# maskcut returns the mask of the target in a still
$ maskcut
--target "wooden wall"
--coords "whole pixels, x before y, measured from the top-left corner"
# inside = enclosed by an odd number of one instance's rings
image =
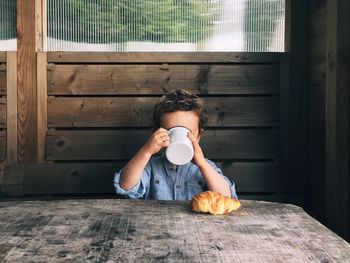
[[[209,117],[202,142],[202,146],[207,157],[217,162],[227,176],[236,182],[238,192],[242,198],[249,198],[303,203],[303,175],[300,171],[301,164],[290,159],[289,78],[288,54],[208,53],[164,53],[160,54],[144,53],[119,54],[115,53],[46,53],[39,52],[37,56],[38,146],[38,161],[34,163],[20,163],[6,167],[5,178],[23,182],[21,187],[3,186],[3,195],[62,194],[113,194],[112,183],[114,172],[120,169],[136,152],[143,144],[150,134],[151,115],[154,103],[166,92],[178,88],[184,88],[201,96],[205,102]]]
[[[6,74],[6,53],[4,52],[0,52],[0,186],[3,179],[4,162],[5,158],[5,148],[6,124],[6,79],[7,81]]]
[[[5,144],[6,120],[6,79],[7,81],[6,74],[6,60],[5,53],[0,52],[0,57],[0,132],[0,161],[3,161],[5,158]]]
[[[309,4],[309,111],[309,180],[308,187],[309,191],[308,202],[309,209],[314,216],[323,222],[334,231],[350,241],[350,180],[349,157],[349,141],[350,133],[349,129],[350,119],[349,115],[350,63],[350,34],[348,28],[350,21],[350,3],[346,0],[322,1],[312,0]]]
[[[309,48],[308,59],[309,63],[308,70],[309,78],[308,82],[309,86],[308,106],[308,125],[309,139],[308,143],[309,159],[309,171],[307,201],[311,212],[317,216],[319,220],[324,220],[325,214],[325,163],[326,117],[325,113],[326,109],[326,68],[327,46],[327,10],[326,1],[311,1],[309,8]]]
[[[209,118],[202,144],[207,157],[217,162],[223,169],[226,175],[235,181],[240,197],[297,203],[303,204],[305,191],[307,150],[306,85],[306,2],[301,0],[289,1],[287,21],[291,21],[286,34],[288,53],[72,53],[42,53],[44,26],[42,22],[41,1],[30,0],[24,1],[17,0],[17,14],[18,51],[10,65],[6,62],[5,69],[11,69],[11,87],[6,87],[11,105],[7,108],[6,159],[1,192],[3,196],[70,194],[113,194],[112,180],[115,171],[120,169],[145,141],[150,134],[150,116],[153,105],[162,94],[176,88],[185,88],[200,95],[205,101],[208,108]],[[0,83],[6,78],[1,74]],[[290,15],[301,19],[290,19]]]

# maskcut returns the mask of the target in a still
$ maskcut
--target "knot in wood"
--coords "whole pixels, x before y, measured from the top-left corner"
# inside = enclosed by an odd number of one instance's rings
[[[56,143],[56,144],[58,147],[62,147],[65,146],[65,141],[61,139],[62,140],[58,140]]]

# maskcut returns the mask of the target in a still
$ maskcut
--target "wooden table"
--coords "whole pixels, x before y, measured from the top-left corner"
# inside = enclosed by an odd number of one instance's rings
[[[189,202],[104,199],[91,200],[30,201],[12,202],[0,202],[0,262],[201,262],[350,262],[350,244],[345,241],[305,213],[303,209],[293,205],[256,201],[242,201],[242,208],[228,215],[213,216],[190,211]]]

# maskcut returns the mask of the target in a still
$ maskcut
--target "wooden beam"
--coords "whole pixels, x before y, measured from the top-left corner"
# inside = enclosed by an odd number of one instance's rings
[[[307,12],[308,2],[303,0],[295,0],[291,2],[291,17],[295,19],[291,19],[291,40],[289,66],[290,64],[289,83],[290,87],[289,92],[289,113],[290,153],[290,161],[299,163],[300,165],[304,165],[308,162],[307,149],[307,124],[307,87],[307,71],[307,25],[308,19]],[[303,173],[301,177],[303,181],[304,191],[307,181],[307,171],[300,171]]]
[[[282,160],[289,160],[290,156],[290,55],[286,54],[281,57],[280,70],[280,114],[279,118],[280,122],[281,138],[281,148]]]
[[[290,39],[291,31],[291,4],[292,0],[286,0],[285,5],[285,39],[284,37],[285,43],[285,52],[290,52],[290,48],[291,38]]]
[[[56,64],[50,63],[47,67],[48,89],[48,94],[56,96],[59,95],[122,95],[162,95],[168,91],[181,87],[191,92],[202,95],[217,95],[262,94],[267,95],[274,94],[278,94],[280,85],[278,76],[280,71],[280,64],[261,64],[257,65],[249,64],[229,64],[223,65],[201,64],[197,65],[182,64],[172,65],[159,63],[150,65],[140,64],[136,65],[114,64],[91,65],[87,64]]]
[[[22,164],[16,164],[12,165],[7,165],[5,166],[3,179],[2,194],[4,196],[22,196],[23,194],[23,190],[24,170],[24,165]]]
[[[35,0],[17,0],[17,61],[18,69],[17,73],[18,79],[18,161],[26,163],[29,162],[35,162],[37,158],[37,111],[36,72],[36,68],[35,27]]]
[[[6,84],[7,86],[6,81],[6,64],[4,63],[0,63],[0,96],[6,96]]]
[[[38,146],[37,144],[38,150],[38,162],[45,162],[45,146],[46,142],[47,122],[47,53],[39,52],[37,55],[37,62],[38,66],[37,71],[37,98],[38,104],[37,102],[38,122]]]
[[[46,29],[46,0],[35,0],[35,32],[36,40],[35,38],[36,46],[36,51],[40,52],[44,50],[44,41]]]
[[[0,161],[4,161],[6,156],[5,151],[6,144],[5,137],[6,132],[2,131],[0,131]]]
[[[98,162],[81,163],[59,163],[37,164],[29,164],[25,165],[25,173],[23,190],[24,194],[80,194],[113,193],[113,178],[115,172],[119,172],[126,162]],[[296,167],[292,164],[288,163],[270,162],[217,162],[216,165],[221,168],[224,174],[235,182],[238,191],[245,194],[250,193],[267,193],[300,194],[300,181],[292,175]]]
[[[8,166],[16,162],[17,162],[17,52],[7,52],[7,95],[7,114],[6,118],[7,120],[7,156],[6,160]]]
[[[72,62],[82,63],[154,63],[158,62],[163,63],[204,63],[208,62],[215,63],[264,63],[268,62],[273,63],[279,63],[280,53],[269,53],[225,52],[168,52],[155,53],[153,52],[130,52],[128,53],[116,52],[48,52],[48,63],[74,63]]]
[[[350,74],[350,35],[348,31],[348,26],[350,23],[350,4],[348,0],[336,0],[327,2],[327,53],[326,86],[326,173],[325,179],[326,199],[326,219],[328,226],[340,235],[347,239],[350,239],[350,206],[349,151],[349,96]]]
[[[135,130],[131,129],[115,130],[87,130],[64,130],[48,131],[47,140],[46,156],[47,160],[128,160],[140,149],[150,135],[152,130]],[[229,130],[223,129],[219,130],[206,130],[203,135],[201,142],[202,148],[208,158],[216,160],[231,159],[273,159],[277,160],[280,156],[280,133],[278,128],[270,129],[245,129]]]
[[[5,130],[6,128],[6,109],[7,105],[6,100],[7,102],[6,97],[0,97],[0,129],[4,128]]]
[[[38,94],[38,99],[42,96],[41,108],[39,114],[42,115],[42,120],[39,120],[39,125],[46,129],[46,122],[50,128],[61,128],[66,127],[70,128],[87,127],[150,127],[153,108],[155,103],[159,101],[159,97],[54,97],[50,96],[48,100],[44,94],[46,90],[43,88],[42,94]],[[279,110],[280,101],[278,96],[268,97],[207,97],[203,98],[204,104],[208,114],[208,120],[205,127],[247,127],[270,126],[279,126],[280,119]],[[46,85],[43,79],[43,85]],[[48,105],[46,108],[46,100]],[[46,120],[47,115],[48,123]]]

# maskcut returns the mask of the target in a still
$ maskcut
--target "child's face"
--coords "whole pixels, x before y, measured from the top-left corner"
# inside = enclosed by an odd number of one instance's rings
[[[164,129],[169,129],[176,126],[182,126],[188,128],[199,141],[202,131],[199,130],[199,119],[196,113],[192,111],[175,111],[177,112],[165,113],[161,119],[161,124]]]

